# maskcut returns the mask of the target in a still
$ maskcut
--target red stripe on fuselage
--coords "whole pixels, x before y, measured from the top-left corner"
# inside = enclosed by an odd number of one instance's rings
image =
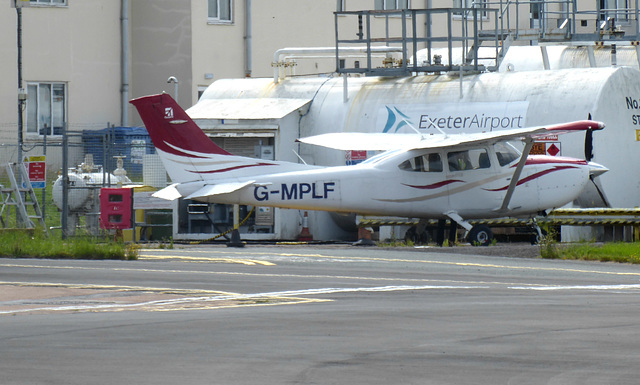
[[[551,169],[545,170],[531,175],[525,178],[521,179],[517,182],[516,187],[522,184],[536,179],[553,172],[567,169],[576,168],[575,166],[571,166],[567,165],[568,166],[555,166]],[[486,191],[490,191],[494,192],[507,190],[509,186],[505,186],[498,189],[485,189]]]
[[[461,182],[459,183],[464,183],[464,181],[460,180],[446,180],[444,181],[428,185],[421,186],[417,185],[413,185],[403,184],[403,185],[414,188],[419,189],[434,189],[446,186],[452,183]]]

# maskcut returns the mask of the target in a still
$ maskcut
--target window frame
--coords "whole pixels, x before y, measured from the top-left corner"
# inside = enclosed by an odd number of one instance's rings
[[[454,173],[479,170],[487,170],[493,168],[493,161],[491,160],[490,151],[484,146],[482,147],[476,147],[464,149],[462,150],[458,149],[447,151],[446,157],[449,173]],[[481,155],[486,155],[485,161],[489,163],[483,164],[480,160]]]
[[[476,0],[453,0],[453,8],[471,8],[472,3]],[[459,20],[463,19],[463,13],[453,12],[451,17],[455,20]],[[482,20],[488,20],[488,12],[482,12],[481,17]],[[480,8],[485,8],[487,1],[485,0],[480,0]],[[468,17],[469,20],[473,20],[474,16],[472,15]],[[460,1],[460,6],[456,6],[456,1]]]
[[[36,138],[40,138],[44,136],[51,137],[62,137],[62,129],[67,122],[68,110],[68,84],[65,82],[48,81],[50,82],[26,82],[27,98],[25,108],[25,120],[24,125],[26,135]],[[46,86],[50,89],[47,102],[48,116],[49,129],[44,132],[44,126],[48,123],[41,120],[42,114],[42,98],[46,96],[40,90]],[[59,92],[60,86],[62,89],[62,106],[56,106],[56,97],[61,97],[56,94],[56,87]],[[34,116],[36,121],[35,126],[35,131],[31,129],[34,127],[30,116]],[[36,96],[30,95],[29,91],[33,89],[36,86]],[[35,100],[35,112],[31,109]],[[56,134],[56,128],[60,129]],[[60,125],[55,125],[57,121]]]
[[[394,8],[388,8],[387,5],[387,1],[389,0],[374,0],[374,9],[377,10],[397,10],[410,9],[411,7],[410,0],[392,0],[395,3]],[[406,7],[403,7],[399,6],[400,1],[401,2],[405,2],[406,1]]]
[[[625,25],[629,23],[631,18],[630,15],[630,0],[601,0],[601,7],[609,11],[602,11],[601,20],[607,20],[610,16],[614,18],[616,23]]]
[[[68,6],[68,0],[29,0],[30,2],[30,6],[55,7],[64,7]]]
[[[442,173],[444,170],[442,160],[442,155],[438,152],[431,151],[427,152],[423,152],[413,156],[397,165],[399,169],[404,172],[431,173]],[[431,159],[432,155],[434,159]]]
[[[207,0],[207,24],[234,24],[234,0]],[[229,6],[229,18],[227,19],[220,17],[221,11],[221,7],[220,5],[222,1],[228,2]],[[212,3],[216,3],[216,12],[217,16],[209,16]]]

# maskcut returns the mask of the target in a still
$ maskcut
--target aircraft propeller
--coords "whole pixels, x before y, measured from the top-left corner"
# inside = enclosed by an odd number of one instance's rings
[[[585,159],[587,162],[591,161],[594,155],[593,154],[593,131],[591,128],[587,129],[585,134],[584,153]],[[590,112],[588,115],[588,120],[592,120],[592,117]]]
[[[590,128],[586,130],[585,137],[584,150],[585,159],[588,163],[594,158],[593,149],[593,130]],[[595,189],[605,206],[606,207],[611,207],[609,202],[598,184],[595,179],[595,175],[590,175],[589,178],[595,188]],[[588,115],[588,120],[592,120],[592,116],[590,112]]]

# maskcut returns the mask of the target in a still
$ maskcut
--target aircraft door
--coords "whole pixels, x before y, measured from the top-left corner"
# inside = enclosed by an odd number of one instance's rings
[[[490,191],[495,185],[498,173],[498,169],[492,160],[490,152],[484,147],[465,149],[452,149],[446,152],[448,197],[451,210],[455,211],[463,217],[467,216],[476,217],[483,212],[499,207],[500,199],[499,194]]]
[[[406,195],[400,198],[406,204],[407,212],[407,216],[421,216],[428,217],[441,214],[443,209],[448,203],[446,181],[443,158],[444,154],[433,150],[424,150],[420,151],[415,151],[410,158],[403,162],[398,166],[401,171],[401,184],[405,187],[404,191]]]

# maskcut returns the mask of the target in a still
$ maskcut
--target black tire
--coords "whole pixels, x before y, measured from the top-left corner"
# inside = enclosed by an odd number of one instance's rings
[[[493,234],[491,230],[488,226],[484,225],[477,225],[472,227],[468,234],[467,239],[470,244],[474,246],[487,246],[491,244],[493,239]]]

